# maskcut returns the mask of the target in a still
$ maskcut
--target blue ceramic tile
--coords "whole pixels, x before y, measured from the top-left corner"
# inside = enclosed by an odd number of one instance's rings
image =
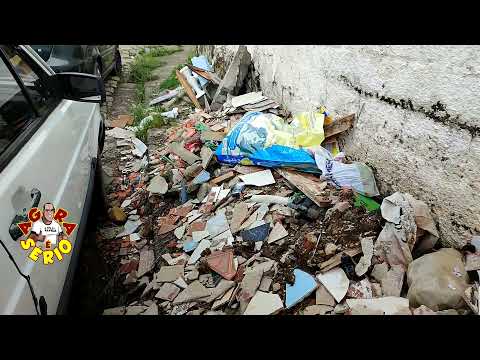
[[[188,241],[183,244],[183,250],[188,253],[192,251],[198,246],[198,242],[192,241]]]
[[[312,293],[318,286],[315,278],[311,275],[299,269],[294,269],[295,280],[294,285],[286,284],[286,309],[290,308],[297,304]]]

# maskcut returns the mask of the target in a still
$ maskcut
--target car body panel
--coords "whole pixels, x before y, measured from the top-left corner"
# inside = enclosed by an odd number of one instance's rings
[[[82,215],[92,169],[92,160],[97,157],[99,133],[102,121],[99,104],[65,100],[61,100],[29,140],[1,172],[0,191],[1,216],[0,217],[0,237],[11,253],[22,272],[30,276],[37,298],[44,296],[48,306],[48,314],[55,314],[73,251],[80,251],[76,245],[78,227],[68,238],[72,245],[72,252],[64,256],[61,262],[56,259],[53,264],[44,265],[42,256],[35,262],[27,257],[33,248],[24,251],[19,244],[21,239],[13,240],[8,230],[15,216],[32,207],[31,189],[40,189],[41,196],[38,208],[46,202],[53,202],[57,209],[61,207],[69,212],[66,221],[78,224]],[[2,280],[2,291],[0,291],[0,314],[35,314],[35,308],[27,281],[19,275],[10,259],[0,250],[0,268]]]
[[[118,45],[53,45],[49,57],[44,61],[56,72],[81,72],[93,74],[94,72],[95,63],[99,60],[102,70],[102,77],[106,78],[115,66],[116,55],[118,50]],[[44,48],[51,45],[32,45],[32,47],[37,53],[41,53]]]

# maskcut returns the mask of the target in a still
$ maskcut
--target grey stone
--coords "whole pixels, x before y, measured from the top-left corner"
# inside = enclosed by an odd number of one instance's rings
[[[467,287],[468,277],[463,261],[462,254],[453,248],[444,248],[436,252],[425,255],[413,261],[409,266],[407,274],[407,281],[409,286],[408,297],[411,307],[417,307],[424,305],[435,311],[449,309],[458,309],[466,306],[462,296]]]
[[[189,286],[178,295],[173,302],[174,305],[190,302],[204,298],[210,296],[210,291],[203,286],[197,279],[196,281],[192,282]]]
[[[240,45],[225,75],[217,89],[212,101],[211,108],[214,111],[219,109],[221,105],[227,100],[227,94],[237,95],[242,86],[248,71],[251,61],[251,57],[245,45]]]
[[[162,266],[159,271],[155,274],[155,278],[157,282],[173,282],[179,278],[181,276],[183,276],[184,270],[184,269],[183,265],[175,265],[173,266]]]

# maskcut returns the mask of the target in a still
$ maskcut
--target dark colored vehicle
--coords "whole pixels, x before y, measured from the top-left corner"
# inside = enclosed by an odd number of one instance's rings
[[[104,79],[111,73],[114,75],[119,75],[121,71],[121,56],[117,45],[30,45],[50,67],[57,73],[64,72],[74,72],[94,74],[100,76]]]

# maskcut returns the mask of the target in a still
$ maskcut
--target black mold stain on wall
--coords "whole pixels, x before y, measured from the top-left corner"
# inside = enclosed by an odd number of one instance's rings
[[[399,107],[402,109],[414,112],[421,113],[434,121],[450,127],[456,128],[468,131],[472,137],[480,136],[480,127],[466,124],[459,121],[460,119],[460,115],[453,116],[448,113],[446,109],[446,105],[439,101],[431,106],[430,109],[426,109],[422,106],[415,106],[410,99],[395,99],[381,95],[377,92],[369,92],[353,84],[351,80],[343,75],[339,75],[339,81],[345,83],[347,87],[351,88],[362,96],[366,97],[375,98],[396,108]]]

